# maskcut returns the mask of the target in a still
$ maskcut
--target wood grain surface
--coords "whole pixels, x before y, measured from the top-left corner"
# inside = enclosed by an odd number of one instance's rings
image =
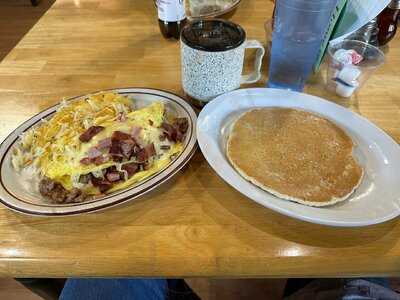
[[[397,219],[383,224],[362,228],[332,228],[307,223],[286,217],[255,204],[222,181],[211,169],[199,151],[187,166],[169,182],[146,196],[127,204],[102,212],[72,217],[52,218],[28,217],[0,207],[0,275],[22,277],[109,276],[177,276],[253,277],[382,276],[400,274],[400,225]],[[0,137],[3,138],[26,119],[66,97],[104,89],[122,87],[148,87],[168,90],[183,95],[180,82],[180,65],[179,42],[163,40],[159,32],[156,14],[152,1],[132,0],[58,0],[0,64]],[[365,116],[392,136],[396,141],[400,142],[400,41],[398,36],[386,50],[386,63],[352,99],[344,101],[323,90],[322,74],[315,77],[305,91],[346,106]],[[232,20],[243,25],[249,38],[256,38],[265,43],[264,22],[271,16],[272,3],[262,0],[244,0]],[[265,76],[267,72],[267,59],[262,70]],[[262,87],[265,83],[265,79],[257,85]]]

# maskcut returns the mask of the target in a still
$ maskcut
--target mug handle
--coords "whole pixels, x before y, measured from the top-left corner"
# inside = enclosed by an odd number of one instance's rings
[[[255,71],[252,73],[244,75],[241,76],[241,79],[240,83],[243,84],[255,83],[256,82],[261,78],[261,71],[262,59],[265,53],[265,49],[264,48],[260,42],[256,40],[247,40],[245,45],[245,49],[253,48],[257,49],[254,63]]]

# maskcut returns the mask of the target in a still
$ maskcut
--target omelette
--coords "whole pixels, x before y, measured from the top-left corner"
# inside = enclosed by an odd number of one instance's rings
[[[257,108],[245,112],[235,121],[227,143],[227,156],[233,167],[247,180],[280,198],[311,206],[327,206],[347,199],[360,184],[363,176],[363,169],[353,156],[353,141],[343,130],[330,121],[312,113],[295,109],[281,108]]]
[[[166,114],[163,102],[155,102],[143,108],[135,109],[133,100],[125,96],[113,93],[100,92],[92,95],[67,102],[63,101],[53,116],[23,134],[13,151],[11,162],[15,170],[28,172],[38,180],[38,190],[49,202],[60,204],[81,202],[128,187],[145,179],[165,168],[183,149],[183,143],[188,126],[188,120],[184,118],[175,118]]]

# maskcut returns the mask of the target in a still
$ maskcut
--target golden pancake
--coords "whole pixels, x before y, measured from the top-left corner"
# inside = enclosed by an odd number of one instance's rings
[[[340,128],[328,120],[311,113],[294,109],[278,108],[261,108],[248,111],[239,117],[234,124],[227,145],[227,157],[236,170],[246,179],[263,189],[281,198],[312,206],[324,206],[333,204],[347,199],[359,185],[363,175],[363,170],[357,163],[352,155],[353,143],[350,137]]]

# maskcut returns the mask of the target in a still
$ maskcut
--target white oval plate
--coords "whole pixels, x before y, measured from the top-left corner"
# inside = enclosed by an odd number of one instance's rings
[[[197,128],[197,136],[199,145],[205,157],[214,170],[228,183],[244,195],[262,205],[285,215],[306,221],[325,225],[350,227],[355,226],[364,226],[383,222],[392,219],[400,214],[400,149],[399,145],[380,129],[363,117],[343,107],[317,97],[305,94],[283,90],[273,89],[256,88],[236,90],[218,97],[205,106],[198,117]],[[364,168],[365,174],[360,187],[344,202],[328,207],[321,208],[311,207],[280,199],[252,184],[239,175],[226,159],[225,152],[225,147],[232,123],[242,112],[255,107],[273,107],[296,108],[316,113],[332,121],[346,130],[357,145],[354,152],[356,158]]]
[[[150,177],[128,188],[113,193],[97,199],[81,203],[66,204],[62,205],[50,204],[36,191],[31,186],[28,182],[23,181],[13,169],[10,161],[12,149],[20,134],[45,119],[51,117],[59,106],[58,104],[36,115],[21,125],[6,138],[0,146],[0,201],[8,207],[16,211],[32,215],[49,216],[55,216],[77,214],[87,212],[91,212],[110,207],[133,199],[150,191],[168,179],[181,169],[190,159],[196,150],[196,114],[188,103],[182,98],[168,92],[153,89],[141,88],[123,88],[121,89],[106,90],[109,92],[114,92],[128,96],[135,100],[135,107],[140,108],[156,101],[160,101],[164,102],[167,112],[178,117],[186,117],[189,121],[189,125],[186,137],[184,143],[184,149],[181,154],[177,157],[164,169]],[[88,94],[67,99],[70,100],[88,96]]]

